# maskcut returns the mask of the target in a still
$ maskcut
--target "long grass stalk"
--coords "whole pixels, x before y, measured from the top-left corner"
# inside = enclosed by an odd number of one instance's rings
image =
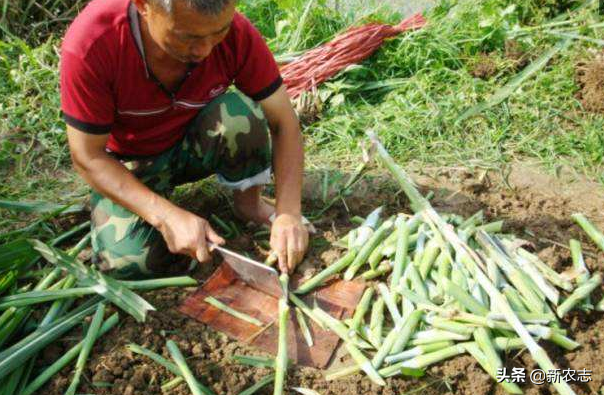
[[[382,336],[383,334],[384,312],[385,306],[385,302],[382,297],[378,297],[373,304],[370,317],[369,334],[369,340],[372,344],[378,348],[381,346],[383,340]]]
[[[577,284],[582,285],[589,279],[590,275],[589,271],[587,267],[583,256],[581,244],[578,240],[572,239],[569,241],[569,245],[573,264],[573,268],[577,275],[576,279]]]
[[[383,299],[395,325],[402,321],[402,316],[398,309],[394,295],[384,283],[379,283],[377,286],[380,293]]]
[[[410,232],[409,227],[406,221],[405,221],[400,217],[396,220],[398,221],[397,226],[398,235],[397,239],[395,257],[393,265],[393,271],[390,282],[390,289],[393,293],[395,287],[397,287],[403,274],[407,260],[409,245],[409,238]]]
[[[537,255],[533,254],[522,248],[517,248],[516,253],[520,256],[524,258],[537,267],[544,277],[548,279],[551,283],[562,289],[569,292],[573,290],[571,282],[564,278],[558,273],[539,258]],[[509,243],[504,240],[503,244],[509,246]]]
[[[264,377],[254,384],[241,392],[237,395],[252,395],[275,380],[275,375],[271,374],[269,375]]]
[[[602,279],[600,274],[596,273],[588,280],[584,284],[579,287],[565,300],[558,306],[557,313],[560,318],[563,318],[570,310],[587,297],[602,283]]]
[[[77,359],[73,377],[70,385],[64,395],[74,395],[76,391],[83,373],[85,365],[94,344],[98,337],[99,331],[103,322],[105,307],[104,303],[99,303],[85,337],[84,336],[83,344]]]
[[[497,372],[499,367],[494,365],[495,361],[491,360],[487,355],[476,342],[464,342],[463,346],[467,352],[475,358],[482,367],[492,378],[497,379]],[[516,384],[511,382],[506,379],[506,380],[499,383],[506,392],[513,394],[521,394],[524,392]]]
[[[408,360],[402,361],[381,369],[379,370],[379,374],[385,377],[390,377],[397,374],[401,369],[406,368],[421,369],[436,363],[461,354],[465,352],[465,349],[460,345],[454,345],[433,352],[417,356]]]
[[[583,229],[592,240],[600,249],[600,250],[604,251],[604,235],[586,218],[584,214],[576,213],[571,216],[576,223]]]
[[[287,274],[281,274],[280,279],[281,285],[284,290],[284,295],[279,299],[278,314],[279,331],[278,334],[278,349],[275,361],[275,381],[273,395],[282,395],[285,384],[288,366],[287,332],[289,316],[289,311],[287,291],[288,288],[289,278]]]
[[[174,341],[168,340],[166,344],[167,347],[173,360],[177,366],[190,389],[193,395],[215,395],[213,391],[199,383],[188,366],[184,357],[177,345]]]
[[[44,385],[47,381],[70,363],[79,355],[84,343],[84,339],[66,352],[56,361],[44,370],[24,388],[20,395],[31,395]],[[98,339],[112,329],[119,321],[118,313],[115,313],[105,320],[98,331],[96,339]]]
[[[305,294],[310,292],[322,284],[329,278],[338,273],[351,264],[354,260],[357,253],[356,249],[354,249],[349,251],[343,256],[335,262],[324,269],[310,279],[306,281],[297,288],[293,293],[300,294]]]
[[[403,327],[391,349],[391,353],[395,354],[403,351],[407,345],[413,334],[417,328],[420,322],[423,312],[422,310],[415,310],[408,315],[403,325]]]
[[[390,355],[385,358],[385,362],[389,364],[399,362],[413,358],[426,353],[437,351],[444,348],[454,345],[453,341],[443,341],[441,342],[436,342],[428,344],[420,345],[410,348],[400,353]]]

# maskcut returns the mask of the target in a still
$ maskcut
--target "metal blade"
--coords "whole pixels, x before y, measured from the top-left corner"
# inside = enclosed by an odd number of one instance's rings
[[[240,279],[252,287],[260,291],[276,297],[282,297],[282,289],[279,280],[279,272],[273,268],[222,247],[215,245],[212,248],[219,251],[224,258],[227,264],[236,272]]]

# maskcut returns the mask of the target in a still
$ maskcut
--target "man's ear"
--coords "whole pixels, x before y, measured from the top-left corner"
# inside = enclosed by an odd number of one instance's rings
[[[142,16],[146,16],[148,12],[150,5],[148,0],[132,0],[138,11]]]

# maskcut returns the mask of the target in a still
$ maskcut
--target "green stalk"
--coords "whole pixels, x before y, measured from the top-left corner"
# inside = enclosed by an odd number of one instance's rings
[[[205,302],[218,309],[234,317],[260,327],[264,326],[263,322],[242,312],[236,310],[225,304],[212,296],[209,296],[204,299]]]
[[[374,345],[378,347],[382,344],[383,323],[384,319],[384,314],[385,302],[382,297],[378,297],[374,303],[372,309],[370,317],[369,333],[370,337],[369,341]]]
[[[423,279],[427,279],[430,271],[436,259],[440,253],[440,247],[437,241],[432,238],[427,244],[419,265],[419,270],[420,274]]]
[[[379,369],[382,365],[386,357],[390,354],[393,347],[396,341],[400,335],[403,329],[403,322],[399,321],[395,326],[393,330],[391,330],[384,340],[377,352],[374,356],[371,361],[372,364],[375,369]]]
[[[579,347],[580,345],[579,343],[567,337],[562,334],[553,332],[548,340],[549,340],[553,342],[563,348],[571,351]]]
[[[574,239],[570,239],[569,243],[572,259],[574,271],[578,274],[576,281],[578,285],[582,285],[589,279],[590,275],[589,271],[585,263],[580,242]]]
[[[148,349],[133,343],[126,345],[128,350],[137,354],[144,355],[165,368],[173,374],[178,376],[182,376],[182,373],[179,367],[174,363],[168,360],[162,356]]]
[[[359,302],[349,325],[351,334],[357,333],[364,322],[364,318],[368,311],[369,311],[370,305],[374,295],[374,287],[368,287],[364,292]]]
[[[74,374],[74,376],[70,385],[64,395],[74,395],[79,384],[85,365],[96,339],[98,338],[99,331],[103,322],[105,307],[104,303],[99,303],[88,330],[83,340],[83,344],[77,359]]]
[[[316,288],[324,283],[327,279],[343,270],[345,268],[349,266],[354,260],[357,253],[355,248],[348,252],[342,257],[332,264],[324,269],[313,277],[302,284],[293,292],[296,294],[304,294],[308,293],[312,291]]]
[[[475,229],[480,230],[481,230],[487,233],[499,233],[502,231],[503,227],[504,221],[500,220],[501,221],[497,221],[489,223],[479,226]]]
[[[368,270],[364,272],[361,276],[364,280],[371,280],[382,276],[392,271],[392,264],[388,261],[383,261],[377,268]]]
[[[467,352],[475,358],[482,367],[492,378],[497,379],[497,374],[498,368],[493,363],[479,346],[476,342],[465,342],[463,346]],[[523,394],[522,390],[514,383],[513,383],[506,380],[498,383],[509,393],[514,394]]]
[[[96,293],[94,287],[84,287],[80,288],[63,289],[53,290],[33,291],[4,297],[0,298],[0,311],[11,307],[21,307],[44,303],[51,301],[66,299],[94,294]]]
[[[511,286],[507,285],[503,287],[502,291],[504,295],[508,301],[514,311],[519,312],[529,312],[524,303],[521,296],[516,289]]]
[[[161,385],[161,391],[163,392],[167,392],[175,388],[183,382],[184,382],[184,378],[182,376],[178,376],[168,381]]]
[[[576,223],[583,229],[597,246],[604,252],[604,236],[582,213],[576,213],[571,216]]]
[[[405,263],[407,262],[407,258],[409,246],[409,236],[410,234],[409,227],[406,221],[402,220],[402,217],[399,217],[397,227],[398,235],[397,239],[395,257],[393,267],[393,271],[390,284],[390,290],[394,293],[394,288],[398,286],[399,283],[405,268]]]
[[[459,225],[459,229],[463,230],[469,227],[474,227],[478,226],[484,222],[484,214],[483,210],[479,210],[471,216],[469,217]]]
[[[489,310],[468,293],[460,287],[445,277],[442,281],[443,283],[443,288],[445,292],[456,300],[466,309],[474,314],[483,316],[489,313]]]
[[[29,383],[19,395],[31,395],[44,385],[52,377],[65,367],[79,355],[81,350],[84,345],[85,340],[82,340],[61,356],[58,360],[41,372],[39,376]],[[116,326],[119,320],[118,313],[114,313],[104,322],[98,332],[96,339],[99,338]]]
[[[385,360],[386,363],[390,364],[406,360],[428,353],[440,350],[447,347],[454,345],[453,341],[443,341],[441,342],[437,342],[421,345],[416,346],[400,353],[389,355]]]
[[[371,270],[375,270],[380,262],[384,256],[384,251],[386,246],[383,242],[375,248],[370,255],[367,261]]]
[[[303,336],[308,347],[313,347],[314,343],[310,329],[307,323],[303,313],[301,309],[297,307],[296,306],[295,311],[297,321]]]
[[[371,349],[372,347],[370,344],[361,339],[357,337],[351,337],[350,332],[347,326],[340,321],[330,315],[315,305],[313,309],[314,315],[322,322],[324,326],[328,327],[331,331],[335,332],[340,338],[345,339],[349,342],[361,348],[367,349]]]
[[[413,346],[432,343],[436,342],[449,341],[459,341],[468,340],[471,335],[461,334],[444,330],[436,329],[428,329],[422,331],[416,332],[412,337],[412,339],[409,344]]]
[[[289,299],[294,305],[302,311],[305,315],[309,317],[318,325],[323,329],[325,329],[324,323],[322,322],[320,318],[316,316],[311,308],[307,305],[298,297],[294,293],[288,293]]]
[[[238,395],[252,395],[254,394],[262,388],[269,384],[275,380],[275,375],[270,375],[266,376],[259,380],[259,381],[248,388],[239,393]]]
[[[134,290],[145,291],[165,288],[172,287],[194,287],[198,285],[198,281],[188,276],[180,276],[178,277],[165,278],[157,279],[146,280],[130,281],[125,281],[123,280],[119,282],[129,289]]]
[[[501,351],[509,351],[521,349],[525,348],[525,346],[522,339],[518,337],[511,338],[507,337],[494,337],[493,341],[496,348]]]
[[[522,248],[518,248],[516,251],[518,255],[524,258],[534,265],[542,274],[546,278],[553,284],[569,292],[573,290],[572,284],[539,258],[538,256],[527,251]],[[504,245],[509,247],[509,243],[504,240]]]
[[[429,299],[428,290],[427,290],[423,280],[415,265],[409,264],[405,270],[405,274],[404,278],[408,278],[410,280],[413,291],[423,298]]]
[[[407,317],[404,323],[403,327],[392,348],[390,352],[394,354],[402,352],[405,348],[409,340],[415,331],[420,321],[423,314],[423,310],[415,310]]]
[[[429,353],[425,354],[403,361],[394,364],[379,370],[379,373],[384,377],[390,377],[398,373],[401,369],[406,368],[421,369],[444,360],[461,354],[465,352],[465,349],[460,345],[454,345]]]
[[[282,395],[287,373],[288,363],[287,336],[287,326],[289,318],[288,294],[284,292],[284,296],[279,299],[279,312],[278,321],[279,325],[278,344],[278,348],[277,355],[275,359],[275,381],[273,395]],[[284,290],[288,289],[289,278],[287,274],[281,274],[280,279],[281,285]]]
[[[232,357],[233,361],[243,365],[255,367],[260,368],[269,368],[274,369],[275,365],[275,359],[266,357],[250,356],[236,355]]]
[[[474,332],[474,328],[470,326],[462,324],[458,322],[439,317],[431,316],[427,316],[425,321],[434,327],[434,328],[444,330],[455,333],[465,336],[469,336]]]
[[[386,236],[392,230],[394,223],[390,218],[382,224],[361,248],[353,261],[347,269],[344,275],[344,279],[348,281],[352,280],[360,267],[367,262],[370,255],[373,251]]]
[[[387,308],[389,311],[395,325],[402,321],[402,317],[399,311],[394,297],[392,293],[390,292],[388,287],[383,283],[379,283],[377,286],[380,293],[385,303]]]
[[[199,383],[188,366],[184,357],[177,345],[174,341],[168,339],[166,345],[170,354],[188,385],[193,395],[215,395],[213,391]]]
[[[596,273],[588,280],[582,285],[575,290],[565,301],[561,303],[557,310],[557,313],[560,318],[562,318],[579,303],[584,299],[590,295],[602,282],[601,275],[598,273]]]

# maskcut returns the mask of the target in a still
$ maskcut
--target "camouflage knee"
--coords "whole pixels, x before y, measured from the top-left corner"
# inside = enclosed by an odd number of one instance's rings
[[[189,149],[194,157],[201,161],[206,169],[217,174],[220,181],[230,187],[244,190],[250,182],[254,184],[268,183],[270,179],[271,151],[268,125],[260,105],[241,93],[229,92],[217,98],[201,111],[199,115],[190,125],[184,145],[186,149]],[[260,177],[262,182],[258,182]]]
[[[184,256],[173,255],[169,251],[161,234],[149,224],[133,213],[108,199],[93,192],[91,220],[91,240],[93,251],[93,262],[98,265],[101,270],[108,273],[117,278],[144,278],[181,273],[188,268],[191,259]]]

